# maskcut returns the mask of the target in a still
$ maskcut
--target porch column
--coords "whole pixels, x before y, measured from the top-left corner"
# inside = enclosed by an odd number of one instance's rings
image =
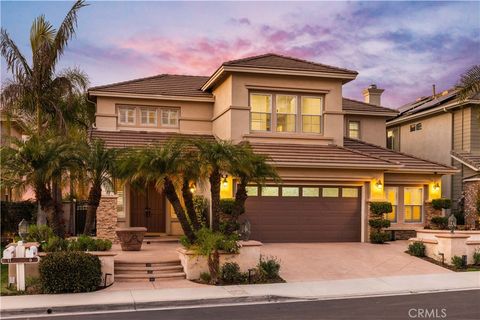
[[[116,241],[116,237],[115,230],[117,226],[117,195],[102,195],[99,206],[97,210],[96,218],[97,220],[96,229],[98,238],[108,239],[112,241]]]
[[[464,183],[464,188],[465,196],[464,203],[465,223],[469,229],[475,227],[475,223],[478,219],[478,213],[477,204],[480,193],[480,180],[474,179],[476,180],[466,181]]]

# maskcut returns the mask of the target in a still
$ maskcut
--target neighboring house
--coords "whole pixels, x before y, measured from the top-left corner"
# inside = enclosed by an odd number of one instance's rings
[[[397,115],[397,111],[379,106],[382,90],[373,85],[364,90],[366,102],[342,98],[342,85],[355,79],[358,72],[274,54],[268,54],[223,63],[212,76],[161,75],[91,88],[88,93],[97,106],[96,127],[91,133],[93,138],[103,138],[110,147],[143,146],[156,142],[160,143],[177,135],[231,140],[236,143],[248,141],[258,153],[267,154],[272,158],[282,180],[282,185],[250,186],[245,217],[251,222],[252,238],[267,242],[301,242],[368,241],[368,202],[387,199],[393,202],[394,210],[389,216],[396,228],[412,230],[423,226],[429,220],[431,199],[440,197],[442,175],[456,173],[455,169],[449,166],[386,150],[386,120]],[[127,185],[117,187],[116,194],[103,197],[97,215],[97,235],[114,238],[114,226],[146,226],[150,234],[180,234],[181,230],[173,212],[162,193],[151,186],[145,190],[137,190]],[[222,184],[222,197],[233,197],[236,181],[229,176],[226,185]]]
[[[469,186],[474,182],[479,180],[480,162],[480,94],[460,102],[457,97],[457,90],[451,89],[428,97],[423,97],[400,108],[400,114],[387,122],[387,133],[388,147],[394,150],[407,153],[447,165],[453,165],[460,171],[452,176],[443,176],[442,181],[442,196],[452,199],[456,209],[468,190],[468,205],[473,210],[478,187],[473,192]]]

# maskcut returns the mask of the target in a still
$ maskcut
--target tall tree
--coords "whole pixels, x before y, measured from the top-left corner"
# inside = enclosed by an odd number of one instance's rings
[[[458,95],[460,100],[462,101],[472,97],[480,92],[480,65],[473,65],[469,70],[462,74],[458,83],[457,86],[459,89]]]

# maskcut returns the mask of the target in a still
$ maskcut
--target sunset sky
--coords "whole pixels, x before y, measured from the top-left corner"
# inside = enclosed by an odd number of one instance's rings
[[[77,36],[72,41],[61,62],[61,67],[77,66],[88,73],[92,86],[163,73],[211,75],[223,61],[269,52],[278,53],[359,71],[358,79],[344,86],[344,96],[363,100],[361,90],[373,82],[386,90],[382,99],[385,106],[397,107],[420,96],[431,94],[431,87],[434,82],[439,90],[447,89],[456,83],[460,74],[471,66],[480,62],[480,2],[204,2],[92,2],[80,11]],[[42,14],[57,27],[73,2],[7,2],[1,1],[1,24],[10,34],[25,55],[29,56],[29,29],[34,18]],[[8,77],[2,57],[2,81]]]

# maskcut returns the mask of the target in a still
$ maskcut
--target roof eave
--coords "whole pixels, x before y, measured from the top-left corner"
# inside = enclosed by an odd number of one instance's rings
[[[269,162],[277,167],[290,168],[308,168],[329,169],[333,169],[337,168],[342,169],[365,169],[382,170],[400,168],[403,166],[399,165],[362,165],[340,164],[321,164],[307,163],[297,162],[293,163],[287,162],[281,162],[271,161]]]
[[[476,167],[470,163],[459,157],[453,154],[451,154],[451,157],[455,160],[459,162],[473,170],[477,172],[479,172],[480,170],[480,168]]]
[[[394,117],[398,115],[398,113],[394,112],[378,112],[364,111],[366,112],[360,111],[355,111],[347,110],[343,109],[344,113],[348,115],[348,114],[353,115],[368,115],[373,116],[390,117]]]
[[[449,174],[447,175],[459,173],[461,171],[457,169],[447,169],[431,170],[421,169],[403,168],[399,168],[401,169],[389,171],[391,170],[385,171],[388,173],[399,173],[397,172],[406,173],[410,173],[417,174],[421,173],[426,174],[440,174],[442,175]]]
[[[305,76],[316,77],[331,78],[342,79],[344,84],[353,80],[357,77],[358,73],[338,72],[329,72],[307,71],[298,70],[290,69],[270,68],[260,67],[249,67],[227,66],[222,65],[209,79],[202,87],[201,90],[204,91],[211,89],[222,75],[227,72],[235,72],[256,73],[267,74],[284,75]]]
[[[89,96],[104,97],[112,97],[129,98],[146,99],[161,100],[184,101],[209,102],[215,102],[214,97],[207,97],[185,96],[165,95],[143,94],[126,93],[118,92],[100,91],[96,90],[88,91]]]

